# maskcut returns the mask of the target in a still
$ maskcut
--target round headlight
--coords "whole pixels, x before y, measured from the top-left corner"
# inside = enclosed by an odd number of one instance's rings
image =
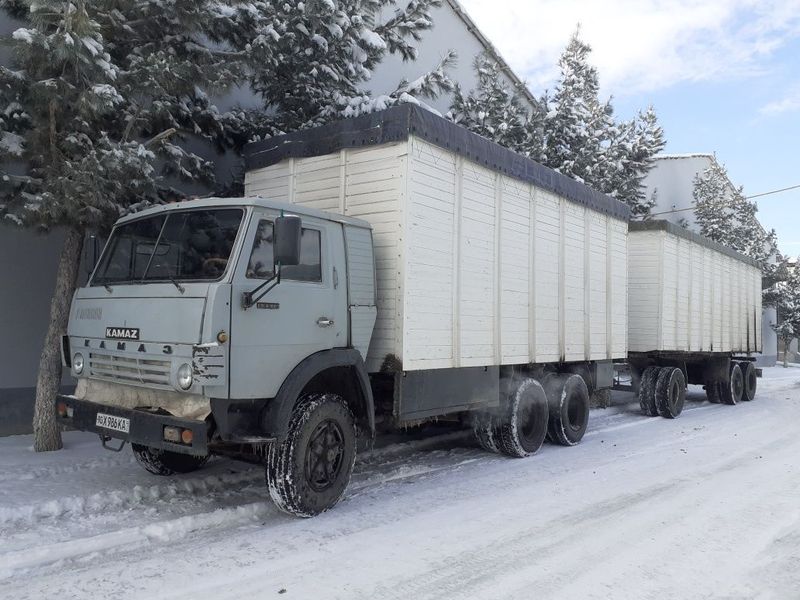
[[[184,390],[188,390],[192,386],[193,380],[192,367],[188,364],[184,364],[179,367],[177,374],[177,381],[180,388]]]
[[[73,356],[72,363],[73,369],[76,374],[81,374],[84,368],[84,358],[81,353],[77,353]]]

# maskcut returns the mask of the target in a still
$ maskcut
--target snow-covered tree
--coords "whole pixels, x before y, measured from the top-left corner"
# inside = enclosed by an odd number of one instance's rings
[[[797,263],[791,264],[787,261],[782,261],[778,270],[780,279],[764,291],[764,302],[775,307],[777,314],[777,323],[771,325],[778,337],[784,344],[784,368],[788,364],[788,348],[794,339],[800,337],[800,274],[797,269]]]
[[[457,89],[449,115],[451,119],[469,129],[628,204],[635,217],[646,218],[654,204],[653,198],[646,198],[643,181],[653,164],[653,158],[664,146],[664,136],[652,107],[629,121],[617,122],[614,118],[611,100],[601,101],[599,95],[599,80],[597,70],[587,62],[591,49],[575,33],[559,59],[560,76],[553,93],[544,92],[531,109],[522,101],[518,92],[505,86],[497,63],[483,54],[476,61],[477,88],[466,94]]]
[[[204,136],[215,141],[225,134],[222,119],[205,92],[223,88],[242,77],[241,63],[212,45],[227,28],[234,28],[230,3],[202,0],[189,3],[152,0],[15,0],[2,6],[26,24],[3,41],[13,47],[13,64],[0,70],[0,218],[7,223],[40,228],[62,227],[67,235],[60,259],[48,330],[39,367],[34,422],[36,450],[55,450],[62,445],[53,414],[54,398],[61,376],[59,340],[65,329],[85,230],[107,227],[126,210],[159,199],[158,169],[194,181],[211,181],[212,165],[178,143],[183,136]]]
[[[663,149],[665,142],[663,131],[658,122],[654,109],[651,105],[644,113],[640,113],[633,120],[617,124],[616,129],[617,136],[610,139],[604,155],[603,183],[599,185],[601,190],[628,204],[634,217],[641,219],[647,217],[656,203],[655,194],[647,199],[645,192],[644,180],[654,163],[654,157]]]
[[[0,0],[3,9],[27,23],[2,42],[13,47],[13,64],[0,70],[0,219],[8,223],[39,228],[64,227],[66,234],[51,310],[51,319],[40,364],[34,427],[37,450],[56,449],[62,444],[53,419],[53,400],[60,380],[59,339],[65,328],[84,234],[88,228],[105,228],[123,213],[157,201],[175,178],[211,185],[214,165],[187,148],[186,140],[204,139],[222,149],[252,139],[254,132],[269,133],[314,125],[333,118],[355,115],[400,102],[420,102],[452,87],[446,71],[456,56],[450,52],[434,70],[413,81],[402,81],[384,96],[373,97],[362,88],[377,63],[392,52],[408,60],[416,57],[415,43],[431,25],[430,12],[442,0],[413,0],[390,13],[392,0],[314,0],[279,3],[263,0],[197,0],[189,3],[170,0]],[[264,99],[263,110],[220,112],[210,98],[237,83],[249,83]]]
[[[373,97],[365,88],[376,65],[389,54],[397,54],[405,60],[417,59],[415,42],[432,26],[431,9],[441,6],[441,0],[412,0],[396,8],[393,0],[308,0],[304,2],[252,2],[254,10],[251,39],[237,38],[230,42],[248,53],[251,72],[250,85],[263,99],[266,111],[253,115],[253,129],[257,135],[268,135],[318,125],[333,119],[355,116],[404,102],[421,103],[453,88],[446,71],[455,61],[455,52],[450,52],[431,70],[413,81],[399,81],[395,89]]]
[[[456,87],[448,118],[454,122],[521,154],[537,159],[542,154],[535,146],[535,142],[541,140],[541,136],[536,134],[535,124],[537,120],[524,105],[518,94],[507,86],[504,82],[499,65],[484,53],[476,57],[474,67],[477,78],[477,87],[466,94],[461,90],[460,85]],[[536,106],[537,112],[541,115],[540,107]]]
[[[693,197],[695,208],[695,219],[702,235],[752,258],[757,261],[766,276],[772,275],[775,268],[775,258],[779,256],[775,230],[765,231],[757,219],[757,205],[745,197],[742,187],[735,188],[730,184],[726,169],[715,160],[712,160],[710,167],[695,176],[693,187]]]

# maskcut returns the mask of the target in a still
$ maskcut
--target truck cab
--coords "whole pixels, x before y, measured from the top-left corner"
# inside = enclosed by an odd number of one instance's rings
[[[202,465],[211,453],[267,462],[270,491],[280,506],[298,514],[315,514],[339,498],[342,479],[349,479],[358,433],[369,439],[374,433],[372,397],[364,361],[376,315],[374,266],[370,225],[364,221],[258,198],[197,200],[156,207],[118,220],[87,285],[76,290],[62,347],[64,363],[78,382],[74,395],[58,397],[58,417],[70,426],[99,433],[104,445],[131,443],[139,463],[157,475],[190,471]],[[300,434],[307,449],[319,448],[317,457],[303,455],[290,465],[279,451]],[[286,489],[299,470],[307,481],[303,490]]]

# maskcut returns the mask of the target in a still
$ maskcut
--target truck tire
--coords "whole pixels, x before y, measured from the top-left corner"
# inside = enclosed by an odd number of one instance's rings
[[[208,460],[209,456],[198,456],[168,451],[137,444],[131,444],[134,456],[139,464],[147,471],[157,475],[166,476],[192,472],[202,467]]]
[[[549,417],[548,400],[542,385],[534,379],[525,379],[520,382],[508,404],[502,422],[496,430],[496,439],[500,452],[510,457],[521,458],[529,456],[539,450],[547,434]]]
[[[293,409],[285,439],[270,446],[266,467],[266,481],[271,498],[279,509],[289,514],[301,517],[311,517],[330,509],[340,500],[350,480],[356,455],[356,428],[353,414],[340,396],[329,393],[314,393],[301,397]]]
[[[746,401],[750,401],[754,400],[757,388],[757,375],[755,366],[751,361],[747,361],[739,363],[743,374],[743,380],[744,382],[742,400]]]
[[[484,412],[480,412],[473,415],[473,432],[476,440],[481,448],[489,452],[498,453],[499,449],[495,433],[495,425],[491,414]]]
[[[656,384],[660,369],[655,366],[651,366],[644,369],[641,378],[639,388],[639,403],[643,413],[649,416],[658,416],[658,410],[656,405],[655,394]]]
[[[738,363],[731,363],[729,382],[721,382],[719,386],[720,392],[720,397],[723,404],[734,405],[742,400],[744,385],[744,380],[741,368]]]
[[[556,376],[548,376],[545,380],[545,389],[549,406],[549,415],[548,437],[552,442],[567,446],[573,446],[580,442],[586,431],[589,413],[589,393],[584,380],[580,375],[572,374],[563,374]]]
[[[721,404],[721,394],[720,389],[723,384],[720,381],[716,380],[711,382],[707,382],[704,387],[705,387],[706,395],[709,402],[715,404]]]
[[[676,418],[682,411],[685,402],[686,388],[685,378],[681,369],[674,367],[662,367],[659,372],[655,388],[655,399],[658,412],[663,418]]]

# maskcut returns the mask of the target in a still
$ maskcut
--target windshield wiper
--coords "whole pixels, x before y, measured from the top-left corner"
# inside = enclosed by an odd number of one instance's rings
[[[107,283],[103,282],[102,284],[105,289],[110,293],[112,293],[113,292],[113,288],[109,285]]]
[[[179,291],[182,295],[185,291],[185,288],[179,283],[177,282],[175,278],[170,276],[169,280]]]

